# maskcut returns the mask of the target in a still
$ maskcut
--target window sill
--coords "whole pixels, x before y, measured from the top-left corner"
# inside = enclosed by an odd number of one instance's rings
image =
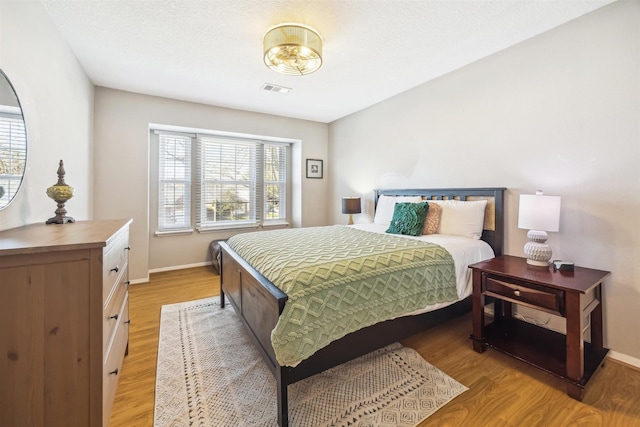
[[[165,237],[179,235],[185,235],[192,234],[194,230],[192,229],[184,229],[182,230],[169,230],[157,231],[153,234],[157,237]]]
[[[238,230],[255,229],[285,228],[290,227],[289,222],[285,221],[273,221],[267,223],[259,224],[231,225],[216,227],[201,228],[197,228],[198,233],[213,233],[217,232]]]
[[[196,231],[201,234],[228,231],[250,229],[261,229],[282,228],[286,228],[290,227],[290,223],[286,221],[272,221],[267,223],[261,224],[232,225],[204,228],[188,229],[155,231],[154,234],[157,237],[166,237],[182,235],[188,235],[192,234]]]
[[[239,225],[231,225],[215,227],[197,228],[198,233],[213,233],[223,231],[235,230],[250,229],[256,229],[260,228],[260,224],[251,224]]]
[[[288,221],[272,221],[262,224],[262,228],[285,228],[290,227],[290,225]]]

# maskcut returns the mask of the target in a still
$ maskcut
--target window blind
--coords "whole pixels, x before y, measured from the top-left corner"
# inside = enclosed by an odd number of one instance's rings
[[[191,229],[191,137],[173,134],[159,134],[159,185],[158,208],[158,230],[178,230]]]
[[[198,135],[197,142],[199,154],[197,158],[197,168],[200,173],[199,182],[196,188],[196,197],[200,202],[197,218],[197,225],[198,229],[251,226],[256,226],[260,220],[260,215],[256,208],[257,204],[257,175],[260,169],[258,163],[260,142],[255,140],[230,138],[205,135]]]
[[[21,115],[8,113],[0,113],[0,185],[3,189],[3,194],[0,200],[0,206],[4,206],[11,200],[18,189],[21,183],[26,164],[26,134],[25,125]]]
[[[286,203],[287,199],[286,195],[287,147],[283,144],[271,144],[265,143],[263,146],[263,160],[262,164],[263,168],[262,172],[264,188],[263,194],[266,199],[263,204],[264,208],[263,217],[265,221],[274,220],[282,220],[286,219]]]

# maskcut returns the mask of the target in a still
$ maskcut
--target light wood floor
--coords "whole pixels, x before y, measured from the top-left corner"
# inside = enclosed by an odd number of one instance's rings
[[[467,386],[469,390],[456,398],[423,422],[419,426],[478,426],[507,427],[590,426],[623,427],[640,426],[640,371],[608,359],[588,385],[582,403],[567,397],[562,381],[491,349],[481,354],[475,353],[468,338],[471,322],[469,314],[406,340],[402,344],[415,348],[427,360]],[[153,427],[154,394],[160,308],[164,304],[193,300],[218,294],[219,278],[209,266],[185,270],[153,274],[149,283],[130,286],[130,315],[131,319],[129,353],[125,360],[109,427]]]

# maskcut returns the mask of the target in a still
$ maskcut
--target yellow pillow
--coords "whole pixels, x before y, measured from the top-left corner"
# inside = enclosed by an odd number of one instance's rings
[[[427,213],[423,228],[421,234],[425,235],[436,234],[437,232],[440,221],[442,210],[441,206],[435,203],[428,203],[429,207]]]

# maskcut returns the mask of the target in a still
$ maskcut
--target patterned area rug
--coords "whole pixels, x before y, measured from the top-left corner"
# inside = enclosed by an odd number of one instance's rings
[[[231,306],[221,310],[217,299],[209,298],[201,300],[162,306],[156,385],[154,427],[203,426],[219,427],[254,426],[276,427],[276,383]],[[289,386],[289,424],[294,427],[325,426],[415,426],[467,388],[424,360],[417,352],[397,343]]]

